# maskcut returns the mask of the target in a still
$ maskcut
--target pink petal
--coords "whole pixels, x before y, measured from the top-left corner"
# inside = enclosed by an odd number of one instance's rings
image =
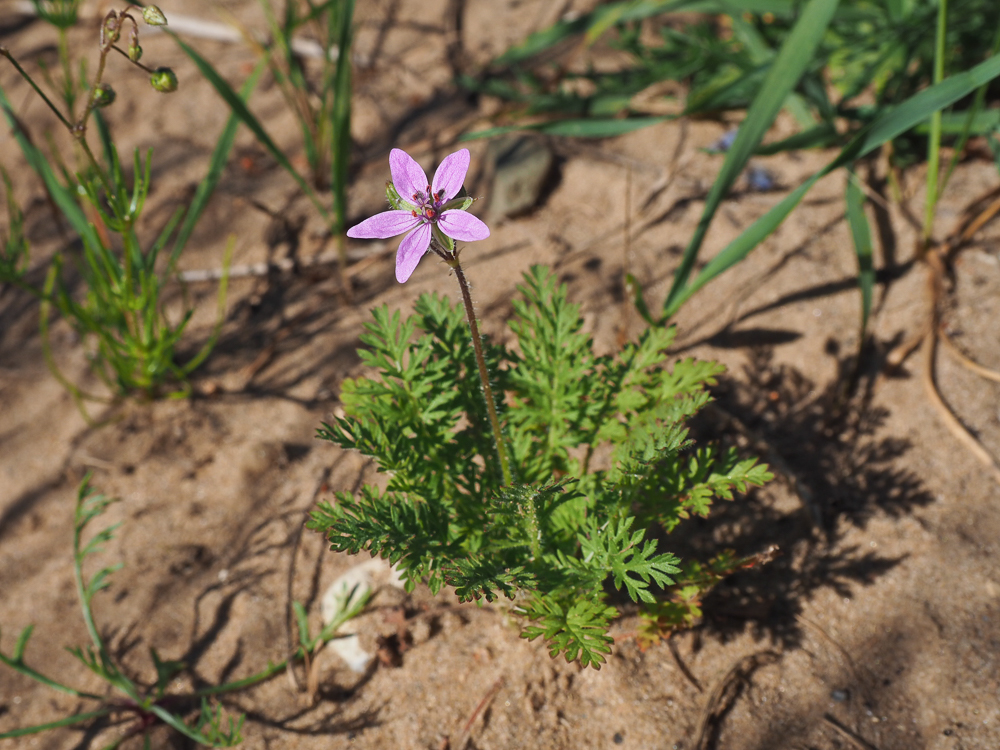
[[[400,210],[390,210],[375,215],[348,230],[346,235],[353,238],[384,239],[399,235],[413,228],[419,223],[420,219],[414,216],[410,211]]]
[[[431,224],[425,223],[410,232],[402,241],[397,252],[396,261],[396,277],[398,282],[405,283],[412,274],[420,260],[429,248],[431,233]]]
[[[394,186],[402,199],[412,202],[414,193],[425,193],[429,184],[423,170],[411,156],[401,149],[392,149],[389,156],[391,174]]]
[[[470,154],[468,149],[462,149],[447,156],[438,167],[435,173],[432,184],[432,191],[436,194],[441,190],[445,190],[442,200],[446,202],[458,194],[462,187],[470,164]]]
[[[473,241],[485,239],[490,236],[490,231],[487,225],[479,219],[466,211],[458,209],[444,211],[439,218],[437,223],[442,232],[453,239],[464,241]]]

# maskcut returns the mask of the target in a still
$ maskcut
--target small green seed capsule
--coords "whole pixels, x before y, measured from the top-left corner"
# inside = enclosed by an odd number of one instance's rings
[[[94,105],[99,108],[103,108],[109,106],[115,101],[116,93],[111,86],[105,83],[99,83],[95,90],[94,97]]]
[[[143,52],[142,48],[136,43],[131,43],[128,49],[128,56],[131,61],[137,62],[141,59]]]
[[[167,25],[167,19],[161,10],[156,5],[150,5],[142,8],[142,15],[146,24],[153,26],[163,26]]]
[[[178,86],[178,80],[172,69],[165,67],[159,67],[151,74],[151,84],[153,88],[162,93],[169,93],[177,90]]]

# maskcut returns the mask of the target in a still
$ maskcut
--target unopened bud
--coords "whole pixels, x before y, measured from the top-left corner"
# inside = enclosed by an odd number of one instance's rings
[[[153,88],[162,93],[169,93],[177,90],[178,86],[178,80],[175,74],[170,68],[164,67],[159,67],[151,74],[151,84]]]
[[[102,44],[112,44],[118,41],[120,34],[120,30],[121,24],[115,11],[111,11],[105,19],[103,28],[102,39]]]
[[[142,8],[142,15],[145,23],[151,26],[163,26],[167,25],[167,19],[161,10],[156,5],[150,5]]]
[[[141,47],[138,43],[134,42],[129,45],[128,52],[128,56],[130,60],[134,62],[138,62],[142,56],[143,52]]]
[[[101,83],[96,86],[93,99],[95,107],[102,108],[107,107],[115,101],[116,93],[111,86],[105,83]]]

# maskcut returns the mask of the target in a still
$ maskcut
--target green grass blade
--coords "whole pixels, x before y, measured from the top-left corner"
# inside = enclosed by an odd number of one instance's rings
[[[842,142],[842,138],[832,122],[822,122],[812,127],[795,134],[779,141],[760,146],[754,151],[758,155],[772,155],[786,151],[819,148],[827,148]]]
[[[0,87],[0,107],[29,165],[42,179],[53,200],[76,232],[87,242],[91,242],[93,247],[100,247],[96,232],[85,216],[76,199],[75,195],[59,181],[44,155],[31,141],[16,115],[2,87]]]
[[[637,21],[657,15],[680,12],[725,13],[735,16],[744,12],[760,14],[768,13],[784,18],[791,16],[795,11],[797,3],[791,0],[624,0],[620,2],[610,3],[570,21],[560,21],[548,28],[530,35],[522,42],[510,48],[495,61],[494,65],[505,66],[522,62],[549,49],[575,35],[585,34],[585,43],[593,43],[602,33],[615,24],[631,21]]]
[[[570,21],[560,21],[548,28],[530,35],[521,43],[510,48],[493,63],[498,66],[506,66],[521,62],[549,49],[567,38],[583,32],[587,29],[589,21],[589,15]]]
[[[458,140],[467,141],[493,137],[512,131],[525,130],[558,136],[586,138],[607,138],[621,135],[675,118],[662,116],[620,119],[616,118],[599,119],[595,118],[563,120],[552,122],[519,126],[506,126],[465,134]]]
[[[220,180],[234,143],[240,120],[234,111],[228,119],[214,149],[206,176],[199,184],[176,237],[167,267],[166,274],[170,274]],[[240,90],[239,97],[244,103],[248,100],[266,66],[266,61],[262,60],[255,68]]]
[[[57,728],[70,726],[92,720],[93,719],[110,715],[117,708],[113,707],[107,707],[93,711],[73,715],[52,722],[14,730],[0,734],[0,740],[30,735]]]
[[[149,710],[165,724],[166,724],[185,736],[201,745],[212,747],[219,746],[211,742],[211,741],[195,729],[189,726],[180,718],[161,706],[153,703]]]
[[[325,219],[329,222],[330,212],[319,200],[315,192],[291,164],[241,98],[209,62],[176,35],[168,30],[181,48],[192,60],[201,73],[213,87],[243,124],[247,126],[258,140],[278,163],[295,181]]]
[[[941,185],[939,180],[942,113],[939,109],[930,114],[930,133],[928,139],[928,149],[925,196],[925,207],[923,227],[923,241],[925,248],[930,241],[937,205],[941,191]],[[938,8],[935,41],[935,49],[933,75],[933,84],[940,83],[944,78],[945,52],[947,29],[947,0],[938,0]]]
[[[868,220],[864,211],[865,195],[861,187],[859,179],[853,170],[849,170],[845,198],[847,211],[846,211],[859,268],[859,284],[862,301],[861,339],[864,340],[871,308],[875,276],[873,264],[872,236]]]
[[[714,215],[728,191],[760,143],[785,101],[813,58],[814,53],[836,10],[839,0],[811,0],[781,47],[741,125],[738,134],[708,195],[701,219],[686,249],[674,277],[674,282],[664,304],[664,311],[674,309],[677,300],[685,288],[696,261],[698,253]]]
[[[352,29],[355,0],[344,0],[340,7],[329,11],[337,13],[338,51],[334,87],[334,96],[332,118],[332,131],[331,188],[333,195],[335,222],[334,233],[339,234],[345,231],[347,218],[347,192],[348,172],[351,148],[350,122],[351,118],[351,75],[350,52],[352,40]]]
[[[969,70],[952,76],[938,84],[916,94],[878,118],[852,140],[834,160],[790,194],[711,260],[692,282],[685,286],[664,309],[664,318],[672,316],[691,295],[722,272],[739,262],[762,241],[774,231],[818,180],[835,170],[844,167],[925,121],[931,112],[949,106],[1000,75],[1000,56],[995,56]]]

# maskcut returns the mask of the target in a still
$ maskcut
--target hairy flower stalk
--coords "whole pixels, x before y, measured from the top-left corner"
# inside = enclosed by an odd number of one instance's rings
[[[391,181],[387,186],[387,198],[392,209],[375,215],[348,230],[347,236],[354,238],[373,238],[384,239],[406,233],[398,248],[396,260],[396,278],[401,283],[406,282],[425,253],[430,250],[443,259],[454,271],[460,287],[474,347],[480,379],[505,485],[511,485],[513,481],[471,297],[468,282],[460,265],[455,240],[473,241],[487,238],[490,233],[486,224],[465,210],[473,203],[471,198],[460,195],[470,161],[469,150],[462,149],[445,157],[429,183],[421,167],[402,149],[393,149],[390,154]]]
[[[459,262],[457,252],[448,255],[445,251],[440,254],[454,271],[460,287],[475,352],[480,379],[501,466],[504,484],[510,486],[513,482],[511,472],[493,395],[489,376],[468,283]],[[435,250],[441,249],[435,246]]]

